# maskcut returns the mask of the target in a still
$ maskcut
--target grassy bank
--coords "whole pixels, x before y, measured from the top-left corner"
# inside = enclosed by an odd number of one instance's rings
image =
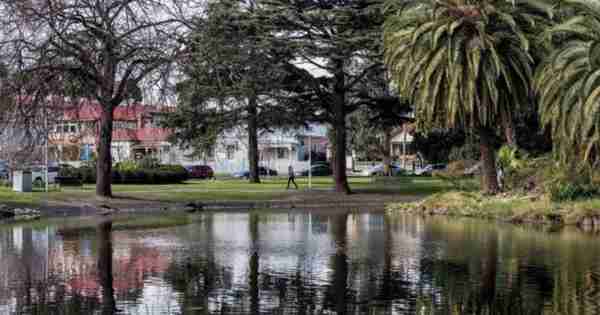
[[[182,184],[164,185],[113,185],[113,192],[116,198],[110,202],[135,204],[140,203],[173,203],[205,201],[225,202],[234,201],[265,201],[284,200],[324,202],[341,200],[350,201],[375,201],[388,202],[408,196],[418,197],[425,196],[450,189],[448,184],[440,180],[429,177],[407,177],[385,178],[351,177],[348,182],[355,194],[347,196],[330,193],[334,183],[332,177],[315,177],[312,181],[312,190],[308,190],[308,178],[297,178],[299,190],[286,190],[287,178],[264,178],[260,184],[252,184],[245,180],[231,179],[225,179],[213,181],[208,180],[195,180],[186,182]],[[0,188],[0,203],[15,205],[22,205],[33,206],[42,204],[57,205],[70,205],[87,204],[96,202],[94,185],[85,185],[81,187],[66,187],[60,190],[54,189],[48,193],[38,192],[23,194],[14,193],[9,188]]]
[[[600,226],[600,198],[596,198],[572,201],[558,202],[553,202],[546,196],[510,195],[484,196],[478,192],[447,191],[434,194],[416,202],[406,203],[396,203],[387,205],[387,211],[392,214],[403,213],[410,213],[422,215],[441,215],[492,219],[517,223],[533,223],[590,226]]]

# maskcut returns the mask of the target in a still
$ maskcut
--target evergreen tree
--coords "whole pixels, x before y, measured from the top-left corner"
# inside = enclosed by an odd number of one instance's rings
[[[208,4],[203,18],[198,18],[193,21],[193,29],[186,43],[189,49],[188,58],[182,62],[187,79],[179,86],[180,106],[167,122],[167,126],[180,129],[177,135],[180,144],[189,145],[200,151],[214,147],[217,136],[237,126],[246,126],[248,141],[249,180],[256,183],[260,182],[258,168],[259,155],[258,148],[258,130],[297,123],[296,117],[290,114],[290,110],[276,101],[277,91],[285,76],[282,68],[290,58],[285,46],[271,40],[268,25],[261,22],[258,5],[254,2],[249,3],[233,0],[220,0]]]
[[[296,58],[294,65],[289,65],[286,69],[297,82],[289,87],[288,102],[293,106],[313,114],[315,119],[328,123],[332,126],[333,144],[333,168],[335,180],[335,192],[350,193],[346,175],[347,133],[347,116],[361,106],[371,104],[372,100],[364,90],[366,77],[374,73],[383,73],[381,41],[381,27],[383,19],[380,3],[376,1],[354,0],[330,1],[326,0],[306,1],[284,0],[270,0],[264,3],[265,20],[273,29],[272,33],[275,38],[289,47]]]

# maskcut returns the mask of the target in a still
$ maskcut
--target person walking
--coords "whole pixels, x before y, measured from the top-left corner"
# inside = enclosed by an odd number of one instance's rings
[[[298,186],[295,181],[295,173],[292,165],[289,165],[288,170],[288,178],[287,189],[290,189],[290,184],[293,183],[295,187],[296,190],[298,190]]]

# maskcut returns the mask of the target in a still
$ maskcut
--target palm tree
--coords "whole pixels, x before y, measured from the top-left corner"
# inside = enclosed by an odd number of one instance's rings
[[[577,162],[591,162],[598,159],[600,144],[600,1],[595,0],[581,1],[567,0],[563,2],[570,16],[548,30],[546,34],[549,41],[555,44],[554,50],[537,71],[534,82],[534,87],[539,98],[541,123],[551,127],[552,136],[555,149],[563,161],[571,158]]]
[[[501,116],[529,105],[530,88],[533,75],[533,60],[530,53],[530,43],[524,28],[538,23],[551,13],[552,7],[536,0],[511,1],[501,0],[416,0],[402,1],[396,0],[399,8],[392,4],[384,26],[385,60],[395,85],[400,94],[410,98],[415,106],[417,127],[425,131],[434,127],[459,128],[479,134],[482,165],[482,190],[486,193],[494,193],[498,191],[496,176],[494,139],[501,123]]]

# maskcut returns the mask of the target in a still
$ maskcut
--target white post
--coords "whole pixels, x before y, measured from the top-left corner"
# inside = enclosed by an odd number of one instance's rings
[[[407,170],[406,159],[406,145],[407,137],[406,130],[405,126],[402,127],[403,131],[403,139],[402,143],[403,147],[403,163],[402,161],[403,169]]]
[[[44,132],[45,136],[44,145],[44,152],[45,168],[44,177],[45,187],[45,191],[47,194],[49,190],[49,186],[48,182],[49,178],[48,171],[49,166],[48,147],[49,138],[48,121],[48,115],[45,101],[44,103]]]
[[[309,156],[309,166],[308,170],[309,174],[309,181],[308,179],[309,185],[309,190],[313,189],[312,188],[312,137],[310,133],[309,132],[308,138]]]

